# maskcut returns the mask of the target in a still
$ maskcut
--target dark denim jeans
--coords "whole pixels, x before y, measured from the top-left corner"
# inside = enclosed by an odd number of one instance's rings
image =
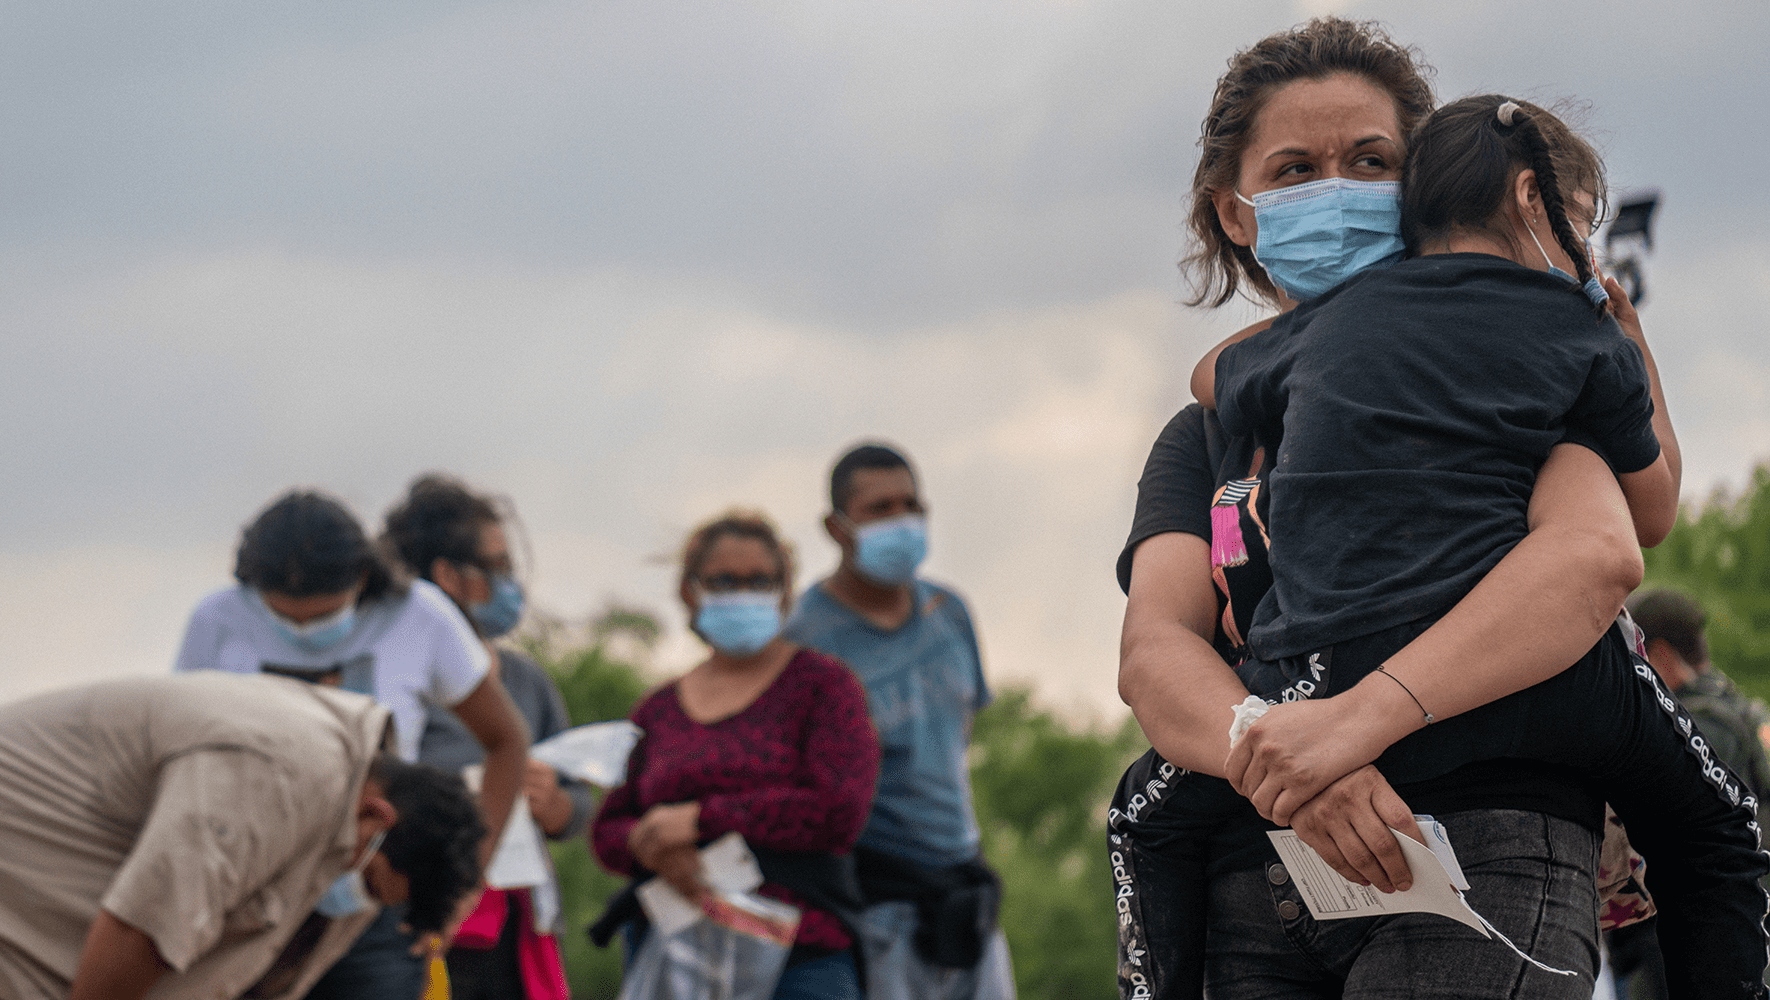
[[[853,955],[847,951],[791,966],[785,970],[773,996],[773,1000],[861,1000],[861,990]]]
[[[1623,818],[1633,844],[1648,860],[1647,884],[1660,907],[1659,929],[1672,996],[1720,1000],[1763,996],[1765,894],[1757,881],[1770,867],[1759,845],[1754,802],[1744,784],[1715,758],[1691,719],[1616,627],[1575,666],[1529,690],[1432,725],[1395,745],[1377,763],[1391,781],[1433,780],[1459,761],[1507,759],[1550,762],[1582,772]],[[1204,866],[1248,837],[1235,829],[1234,815],[1252,812],[1223,782],[1169,769],[1152,751],[1128,770],[1107,817],[1116,886],[1119,895],[1121,996],[1134,999],[1198,998],[1200,923],[1190,885],[1205,881]],[[1344,688],[1425,626],[1418,624],[1336,646],[1326,694]]]
[[[1210,883],[1205,979],[1212,1000],[1401,1000],[1407,998],[1590,1000],[1598,961],[1595,877],[1598,835],[1577,824],[1541,814],[1509,810],[1473,810],[1441,816],[1471,887],[1467,901],[1524,951],[1548,965],[1577,972],[1577,976],[1558,976],[1532,967],[1499,941],[1441,916],[1422,914],[1315,921],[1281,864],[1219,876]]]

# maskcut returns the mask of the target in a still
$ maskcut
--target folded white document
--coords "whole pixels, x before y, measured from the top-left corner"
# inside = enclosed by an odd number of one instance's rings
[[[1386,893],[1345,880],[1290,828],[1267,833],[1286,869],[1314,918],[1321,920],[1416,912],[1437,914],[1465,924],[1488,938],[1496,937],[1532,965],[1547,972],[1571,976],[1577,973],[1543,964],[1525,953],[1468,904],[1463,894],[1469,887],[1442,825],[1430,816],[1418,815],[1414,817],[1430,843],[1430,847],[1390,828],[1400,845],[1414,881],[1409,890]]]
[[[1448,867],[1434,850],[1393,829],[1413,877],[1413,885],[1409,890],[1386,893],[1345,880],[1291,829],[1268,832],[1280,858],[1312,914],[1319,920],[1414,912],[1435,913],[1465,924],[1489,937],[1483,922],[1464,900],[1459,889],[1468,887],[1446,839],[1436,836],[1450,860]]]

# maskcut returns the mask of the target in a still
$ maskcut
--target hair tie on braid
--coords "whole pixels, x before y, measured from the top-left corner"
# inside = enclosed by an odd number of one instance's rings
[[[1496,117],[1493,123],[1494,131],[1503,137],[1510,137],[1524,121],[1528,121],[1528,115],[1523,114],[1523,109],[1515,102],[1507,100],[1497,108]]]

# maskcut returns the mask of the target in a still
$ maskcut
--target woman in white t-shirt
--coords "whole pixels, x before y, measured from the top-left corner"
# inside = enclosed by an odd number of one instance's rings
[[[176,662],[178,671],[213,669],[242,673],[271,672],[370,694],[393,713],[398,753],[415,761],[429,703],[450,708],[487,752],[481,804],[489,834],[481,849],[481,865],[487,861],[522,785],[528,739],[526,727],[503,689],[485,647],[453,602],[429,582],[397,582],[382,562],[355,518],[336,500],[315,492],[293,491],[276,500],[244,531],[233,572],[238,584],[208,595],[193,612]],[[416,998],[422,987],[422,963],[409,954],[411,939],[399,932],[397,911],[389,911],[308,997]]]

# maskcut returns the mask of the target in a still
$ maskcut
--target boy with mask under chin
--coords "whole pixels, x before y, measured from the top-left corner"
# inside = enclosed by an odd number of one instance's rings
[[[0,745],[7,747],[7,766],[0,770],[0,996],[120,1000],[205,996],[300,997],[387,903],[410,902],[409,919],[416,931],[441,930],[480,876],[476,848],[485,831],[475,804],[457,778],[380,753],[389,728],[388,711],[359,695],[270,676],[143,677],[53,692],[0,707]]]

